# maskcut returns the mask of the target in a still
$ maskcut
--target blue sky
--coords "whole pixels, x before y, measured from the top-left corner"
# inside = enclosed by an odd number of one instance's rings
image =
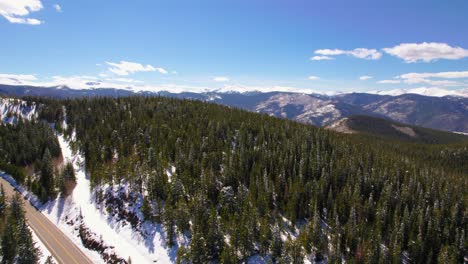
[[[11,84],[68,85],[77,88],[109,86],[148,90],[172,90],[239,89],[317,91],[366,91],[416,88],[467,89],[468,83],[468,1],[461,0],[443,1],[303,1],[295,0],[273,1],[254,0],[180,1],[131,1],[85,0],[75,1],[23,0],[0,0],[0,82]]]

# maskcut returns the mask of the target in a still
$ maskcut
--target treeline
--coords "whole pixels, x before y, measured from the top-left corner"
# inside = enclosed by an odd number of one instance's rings
[[[466,247],[466,170],[467,144],[431,147],[415,144],[389,144],[373,138],[342,135],[290,121],[202,102],[164,98],[131,97],[127,98],[98,98],[60,101],[46,100],[41,101],[51,107],[47,110],[49,118],[67,119],[68,127],[65,134],[76,134],[75,149],[82,150],[93,186],[127,180],[137,194],[147,190],[143,209],[146,219],[164,224],[168,237],[168,245],[175,245],[177,234],[191,233],[190,247],[179,249],[179,261],[197,263],[219,260],[223,263],[236,263],[253,255],[271,256],[273,262],[300,263],[306,254],[319,260],[325,257],[333,264],[343,259],[351,263],[463,263]],[[288,230],[300,229],[298,238],[282,239]],[[166,171],[171,165],[177,169],[169,179]]]
[[[1,240],[0,245],[1,263],[10,264],[10,263],[25,264],[32,264],[39,263],[40,255],[41,253],[33,240],[31,232],[26,222],[21,196],[17,195],[12,197],[8,202],[4,192],[3,186],[0,186],[0,236]]]

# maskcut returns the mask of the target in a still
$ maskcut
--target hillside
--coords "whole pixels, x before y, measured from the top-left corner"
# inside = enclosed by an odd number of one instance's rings
[[[384,139],[385,140],[401,140],[416,143],[439,144],[444,144],[464,142],[468,141],[468,136],[445,131],[441,131],[415,126],[405,124],[386,119],[368,116],[358,115],[341,119],[327,126],[326,129],[328,129],[344,133],[360,133],[369,135]]]
[[[135,97],[56,100],[41,98],[30,98],[25,102],[37,105],[37,119],[3,126],[6,135],[27,134],[34,127],[45,130],[41,135],[48,137],[53,122],[59,139],[51,140],[50,145],[59,143],[62,154],[74,171],[73,181],[76,185],[70,195],[65,194],[65,181],[71,173],[50,171],[50,155],[23,147],[22,141],[5,139],[1,145],[19,151],[5,157],[12,166],[21,167],[29,162],[38,163],[34,184],[25,181],[25,185],[48,201],[41,210],[90,256],[99,256],[104,260],[126,262],[130,259],[143,263],[151,261],[193,263],[216,261],[235,263],[245,260],[252,263],[265,262],[312,262],[326,259],[331,262],[341,259],[358,262],[388,259],[393,261],[436,262],[441,254],[457,261],[464,258],[463,243],[464,236],[462,216],[466,210],[464,195],[468,153],[468,143],[413,146],[404,142],[388,142],[367,137],[341,134],[292,121],[199,101],[139,96]],[[17,157],[32,157],[21,164],[16,161]]]

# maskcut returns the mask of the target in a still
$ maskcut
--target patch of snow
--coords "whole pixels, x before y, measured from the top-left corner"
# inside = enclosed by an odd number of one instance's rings
[[[221,99],[223,98],[219,95],[215,94],[214,95],[210,95],[207,99],[207,101],[212,101],[220,99]]]
[[[0,98],[0,121],[9,124],[13,124],[17,122],[19,118],[27,120],[31,120],[37,118],[37,106],[34,102],[29,105],[26,101],[17,99],[9,98]]]
[[[172,177],[176,171],[176,167],[175,166],[171,166],[170,168],[166,170],[166,173],[168,177],[168,182],[170,183],[172,179]]]

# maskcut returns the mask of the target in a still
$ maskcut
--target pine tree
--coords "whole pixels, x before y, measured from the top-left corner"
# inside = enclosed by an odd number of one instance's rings
[[[237,256],[236,255],[232,247],[228,245],[224,245],[223,250],[221,253],[220,258],[220,263],[223,264],[237,264],[238,262]]]
[[[141,211],[143,215],[145,220],[152,220],[152,216],[153,216],[152,212],[152,208],[150,204],[149,200],[147,196],[146,195],[143,199],[142,208],[141,206]]]
[[[17,264],[33,264],[39,262],[39,257],[40,252],[32,238],[32,235],[25,221],[22,221],[18,227],[18,243],[17,247],[18,251]]]
[[[9,216],[8,218],[9,224],[17,226],[24,218],[25,213],[23,207],[22,199],[19,194],[15,194],[11,199],[9,209]]]
[[[175,236],[175,228],[174,223],[175,225],[174,214],[174,210],[172,206],[167,204],[164,208],[164,224],[167,234],[167,245],[172,248],[175,244],[174,238]]]
[[[210,212],[210,216],[208,222],[208,232],[206,240],[206,254],[208,260],[214,260],[218,259],[223,249],[223,235],[221,232],[218,219],[217,214],[213,207]]]
[[[8,264],[13,262],[17,252],[17,242],[15,233],[16,225],[11,224],[7,224],[5,228],[1,241],[2,259],[2,263]]]
[[[60,186],[60,190],[62,194],[64,194],[68,192],[67,187],[68,186],[71,184],[77,183],[76,182],[76,178],[74,169],[72,163],[68,162],[65,166],[63,170],[61,175]]]
[[[272,252],[272,258],[275,263],[278,259],[280,259],[283,253],[283,241],[282,243],[279,227],[277,224],[274,228],[273,233],[273,240],[271,252]]]
[[[48,148],[45,149],[43,157],[42,160],[41,179],[40,177],[41,184],[45,192],[42,197],[42,200],[45,201],[49,198],[54,194],[54,178],[53,171],[52,158],[50,152]]]
[[[193,264],[199,264],[206,263],[206,256],[205,251],[206,247],[205,246],[206,244],[205,239],[202,234],[198,230],[194,230],[192,233],[192,239],[190,245],[190,258]]]
[[[290,260],[286,263],[298,264],[302,264],[304,260],[303,249],[299,241],[295,240],[290,240],[286,242],[285,249],[285,255],[286,255],[288,260]]]

